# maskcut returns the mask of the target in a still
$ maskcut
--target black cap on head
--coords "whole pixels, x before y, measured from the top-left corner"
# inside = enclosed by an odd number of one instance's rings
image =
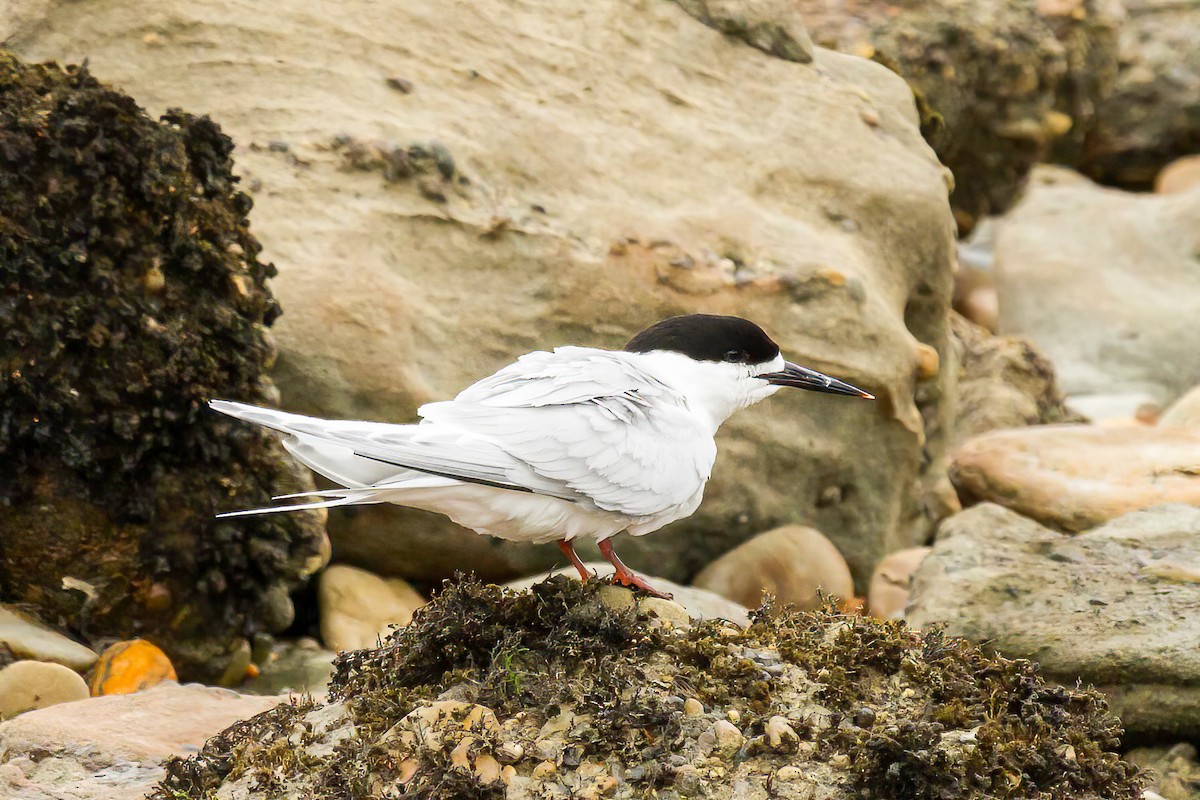
[[[677,352],[696,360],[756,364],[770,362],[779,355],[780,349],[762,329],[750,321],[737,317],[700,314],[691,314],[668,318],[653,325],[635,336],[625,347],[624,351],[641,353],[659,350]]]

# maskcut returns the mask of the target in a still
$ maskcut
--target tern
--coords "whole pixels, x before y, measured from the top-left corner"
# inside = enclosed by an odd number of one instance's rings
[[[303,464],[344,488],[280,496],[273,499],[318,498],[304,503],[225,513],[223,517],[386,502],[441,513],[465,528],[507,540],[538,543],[556,542],[585,582],[590,577],[572,542],[593,538],[621,584],[667,598],[621,562],[610,541],[618,532],[643,536],[693,513],[700,504],[716,458],[715,432],[728,417],[786,387],[872,399],[872,395],[838,379],[784,360],[777,344],[757,325],[740,317],[691,314],[664,319],[636,335],[619,352],[572,345],[530,353],[462,391],[452,400],[421,405],[417,424],[327,420],[222,400],[210,401],[216,411],[282,432],[284,447]]]

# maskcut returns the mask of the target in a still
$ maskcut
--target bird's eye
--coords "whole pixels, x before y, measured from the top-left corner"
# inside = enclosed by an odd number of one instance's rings
[[[737,350],[728,350],[724,356],[724,361],[732,363],[740,363],[744,362],[746,355],[743,351]]]

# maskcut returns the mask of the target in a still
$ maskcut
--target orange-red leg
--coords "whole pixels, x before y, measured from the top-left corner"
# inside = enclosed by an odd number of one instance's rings
[[[673,595],[659,591],[633,572],[617,557],[610,540],[604,540],[599,543],[600,552],[616,569],[614,580],[627,587],[636,587],[654,596],[666,599],[671,599]]]
[[[590,575],[585,566],[574,550],[573,545],[570,541],[566,539],[558,540],[558,545],[564,554],[578,571],[581,577],[581,581],[585,582],[589,579]]]

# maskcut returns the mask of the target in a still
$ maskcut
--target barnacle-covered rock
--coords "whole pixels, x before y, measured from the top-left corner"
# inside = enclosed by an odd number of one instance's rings
[[[1046,684],[1028,661],[1009,661],[935,632],[917,633],[900,624],[841,614],[762,608],[747,629],[717,619],[679,628],[654,627],[635,610],[618,611],[602,599],[611,588],[557,576],[518,593],[471,581],[448,587],[380,648],[340,654],[328,702],[282,705],[215,736],[196,757],[172,760],[154,798],[251,796],[461,798],[846,798],[1138,798],[1140,774],[1115,754],[1119,729],[1096,693]]]
[[[269,404],[275,390],[262,374],[274,355],[267,329],[280,311],[265,283],[275,269],[257,258],[260,248],[247,226],[250,199],[237,189],[230,158],[232,143],[211,120],[175,110],[154,121],[129,97],[97,82],[84,68],[26,64],[0,50],[0,451],[0,600],[22,604],[86,640],[148,636],[166,648],[184,678],[215,678],[255,633],[278,630],[290,622],[289,588],[316,563],[325,532],[317,514],[217,521],[217,512],[253,506],[272,493],[300,491],[313,486],[267,432],[225,421],[204,406],[213,396]]]

